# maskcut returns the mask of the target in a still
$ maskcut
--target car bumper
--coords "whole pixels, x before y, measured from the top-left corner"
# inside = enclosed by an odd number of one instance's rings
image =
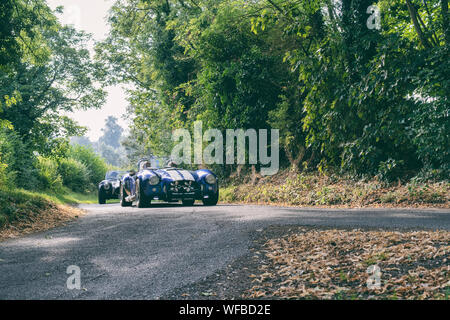
[[[152,200],[176,201],[183,200],[190,200],[192,199],[199,200],[216,197],[218,193],[218,185],[207,185],[201,184],[200,188],[196,188],[194,191],[186,192],[175,191],[171,191],[167,185],[166,187],[159,185],[155,186],[147,185],[144,189],[144,193],[146,197]]]

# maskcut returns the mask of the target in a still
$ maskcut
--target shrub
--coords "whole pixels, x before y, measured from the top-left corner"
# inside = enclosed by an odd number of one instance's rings
[[[39,156],[38,155],[36,163],[36,168],[38,171],[37,177],[38,179],[39,189],[43,190],[47,190],[57,192],[61,192],[63,187],[62,183],[62,179],[58,171],[58,165],[57,161],[51,158],[47,158]],[[35,188],[29,188],[32,189],[37,189]]]
[[[14,173],[12,170],[11,163],[13,163],[15,158],[14,155],[14,149],[12,141],[9,136],[8,129],[2,129],[0,132],[0,186],[5,187],[14,187]]]
[[[90,182],[89,177],[89,172],[84,164],[74,159],[67,158],[59,160],[58,172],[62,179],[63,185],[67,187],[76,192],[85,192],[89,187]]]
[[[7,165],[3,163],[2,164],[1,157],[0,156],[0,187],[3,186],[5,186],[7,183],[7,178],[6,171]],[[1,153],[0,155],[1,156]]]
[[[2,166],[1,180],[3,181],[8,188],[12,188],[16,187],[28,189],[35,189],[36,185],[39,183],[37,178],[38,174],[35,166],[36,160],[32,150],[27,143],[24,143],[18,134],[13,130],[3,128],[5,129],[0,129],[0,155]]]
[[[94,186],[104,179],[105,175],[108,170],[108,167],[104,160],[98,155],[95,152],[92,148],[78,145],[71,147],[68,156],[71,158],[76,160],[84,165],[88,171],[90,183]]]

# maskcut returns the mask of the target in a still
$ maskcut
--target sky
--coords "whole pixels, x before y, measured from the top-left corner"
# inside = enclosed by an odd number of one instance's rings
[[[73,25],[78,29],[83,30],[92,34],[94,40],[99,41],[104,39],[109,29],[106,19],[109,9],[115,0],[46,0],[50,8],[54,9],[59,6],[64,6],[64,15],[58,15],[61,23],[66,24]],[[119,119],[119,123],[122,127],[126,127],[126,121],[121,118],[125,112],[127,104],[125,91],[121,86],[107,87],[108,96],[106,102],[101,109],[96,110],[78,111],[68,114],[71,118],[75,119],[78,123],[88,128],[86,135],[91,141],[96,141],[102,134],[101,130],[104,126],[105,120],[108,116],[114,116]],[[93,53],[93,47],[89,50]]]

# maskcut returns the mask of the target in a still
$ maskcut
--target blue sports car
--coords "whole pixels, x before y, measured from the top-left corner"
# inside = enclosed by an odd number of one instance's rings
[[[169,162],[167,166],[160,168],[149,160],[143,159],[138,162],[138,172],[130,171],[122,177],[120,189],[120,202],[122,207],[131,206],[134,202],[138,208],[144,208],[150,206],[152,200],[160,200],[168,202],[175,202],[182,201],[183,205],[192,206],[196,200],[202,200],[204,205],[212,206],[217,204],[219,195],[218,177],[209,170],[203,169],[191,171],[175,167],[174,163]]]

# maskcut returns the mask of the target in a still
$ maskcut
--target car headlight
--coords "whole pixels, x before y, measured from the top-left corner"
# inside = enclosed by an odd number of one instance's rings
[[[109,190],[111,186],[110,185],[109,183],[105,183],[103,186],[103,187],[105,190]]]
[[[159,184],[160,180],[158,176],[154,175],[150,177],[149,182],[150,185],[155,185]]]
[[[207,174],[209,175],[206,175],[205,180],[208,184],[215,184],[217,180],[215,176],[211,174]]]

